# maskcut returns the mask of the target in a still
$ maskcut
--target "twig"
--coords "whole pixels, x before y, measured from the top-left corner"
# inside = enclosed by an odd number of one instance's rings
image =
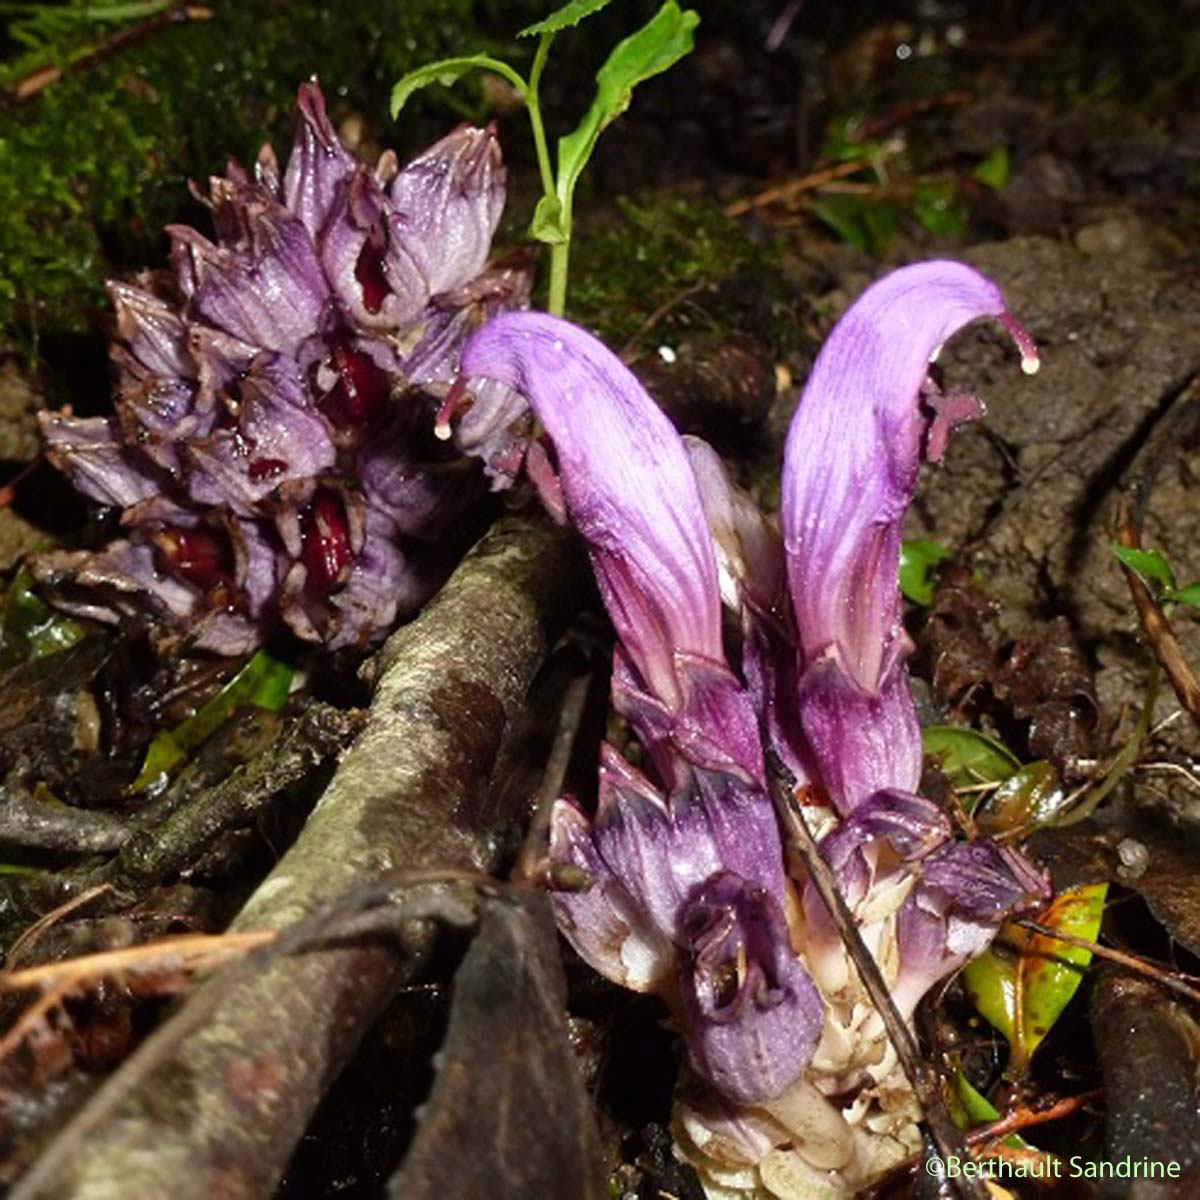
[[[865,122],[854,131],[854,137],[865,140],[874,139],[898,126],[942,108],[963,106],[972,102],[975,98],[972,92],[962,89],[952,89],[938,95],[920,98],[905,102],[888,112]]]
[[[346,909],[364,907],[382,899],[378,883],[335,901],[329,909],[315,913],[288,929],[254,931],[263,940],[230,969],[213,979],[164,1025],[104,1083],[13,1190],[11,1200],[28,1200],[45,1194],[68,1171],[77,1170],[93,1136],[120,1113],[122,1104],[153,1076],[189,1037],[199,1037],[204,1027],[225,1002],[269,964],[304,948],[316,938],[329,935],[331,924],[350,915]],[[421,921],[438,918],[462,922],[462,905],[436,891],[429,897],[400,894],[405,908],[390,915],[393,926],[406,916]],[[146,1181],[158,1177],[153,1161],[139,1161],[136,1173],[126,1168],[122,1195],[150,1200],[168,1192]],[[194,1177],[183,1175],[172,1178],[169,1195],[211,1197],[206,1166],[202,1159],[189,1163],[199,1174]],[[109,1194],[108,1176],[100,1174],[89,1187],[88,1177],[72,1179],[66,1192],[55,1189],[54,1194]],[[231,1086],[253,1082],[242,1080],[240,1072],[251,1066],[267,1065],[253,1057],[256,1047],[246,1047],[244,1056],[234,1056],[228,1067]],[[260,1094],[241,1106],[243,1114],[263,1098]],[[400,885],[393,884],[383,890],[383,897]],[[153,1160],[154,1147],[142,1152]],[[149,1114],[144,1118],[154,1125],[155,1115]]]
[[[1137,572],[1121,563],[1144,633],[1158,662],[1164,671],[1183,707],[1200,727],[1200,684],[1186,659],[1169,619]],[[1141,549],[1140,531],[1135,523],[1131,506],[1127,498],[1123,496],[1119,503],[1116,532],[1119,543],[1126,548]]]
[[[783,43],[790,31],[792,25],[803,7],[803,0],[789,0],[789,2],[776,19],[767,35],[764,46],[767,53],[772,53],[778,50]]]
[[[776,203],[792,201],[804,193],[870,168],[871,164],[868,160],[860,159],[827,167],[773,186],[748,198],[730,203],[723,208],[724,215],[731,217],[739,216],[754,209],[766,207]]]
[[[794,803],[795,779],[773,750],[767,750],[768,783],[779,818],[826,907],[874,1007],[879,1014],[903,1070],[922,1109],[925,1122],[942,1158],[966,1159],[968,1151],[962,1134],[955,1124],[942,1097],[939,1073],[923,1058],[912,1031],[897,1010],[887,984],[839,890],[832,873],[820,853],[802,810]],[[978,1180],[963,1178],[953,1180],[962,1195],[971,1200],[985,1200],[987,1194]]]
[[[1136,725],[1123,745],[1104,767],[1094,788],[1080,804],[1074,804],[1075,799],[1086,792],[1092,783],[1083,784],[1064,800],[1063,813],[1052,821],[1055,827],[1064,827],[1079,823],[1088,818],[1134,766],[1148,733],[1158,693],[1161,671],[1155,662],[1151,667],[1141,710]],[[1022,836],[1030,830],[1023,828],[1013,832]]]
[[[18,961],[21,954],[36,942],[45,931],[65,918],[99,897],[111,891],[110,884],[99,884],[67,900],[41,917],[31,925],[18,937],[9,950],[6,961],[10,963]]]
[[[592,677],[590,673],[573,677],[564,691],[561,714],[537,796],[535,811],[511,878],[518,881],[532,881],[542,875],[546,857],[546,848],[553,806],[561,794],[586,702]]]
[[[67,74],[83,71],[116,54],[144,40],[160,30],[176,23],[207,20],[214,16],[211,9],[199,6],[175,5],[116,32],[90,51],[73,60],[64,67],[48,66],[39,68],[18,82],[10,91],[0,94],[0,101],[21,102],[32,98]]]
[[[1028,918],[1017,918],[1015,923],[1048,938],[1089,951],[1097,957],[1109,960],[1125,967],[1134,972],[1154,979],[1169,989],[1195,1003],[1200,1003],[1200,979],[1159,966],[1143,958],[1114,949],[1041,924]]]
[[[31,462],[27,463],[2,485],[0,485],[0,508],[7,507],[15,502],[20,487],[24,480],[42,463],[44,455],[40,453]]]
[[[185,934],[118,949],[87,954],[0,974],[0,991],[19,991],[45,986],[74,988],[85,982],[118,973],[135,975],[163,971],[192,971],[214,966],[273,940],[278,935],[272,929],[233,934]]]
[[[645,319],[637,331],[629,337],[619,352],[619,357],[624,361],[628,361],[633,355],[639,343],[665,316],[697,294],[711,287],[711,281],[706,280],[691,285],[658,305]]]
[[[1096,1089],[1088,1092],[1060,1099],[1046,1107],[1035,1107],[1030,1104],[1021,1104],[1010,1110],[993,1122],[970,1130],[966,1135],[966,1142],[972,1147],[992,1141],[998,1140],[1023,1129],[1061,1119],[1072,1114],[1081,1108],[1103,1097],[1104,1089]]]
[[[130,826],[126,821],[110,813],[70,807],[41,801],[21,787],[0,785],[0,844],[84,854],[117,850],[129,838]]]

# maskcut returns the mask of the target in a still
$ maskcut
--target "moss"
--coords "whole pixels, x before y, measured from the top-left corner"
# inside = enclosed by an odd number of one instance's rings
[[[795,302],[777,269],[777,247],[752,241],[741,224],[727,217],[714,204],[665,191],[617,200],[615,218],[597,227],[575,231],[568,307],[571,318],[599,331],[614,346],[640,343],[644,330],[651,339],[665,330],[699,326],[718,332],[747,328],[748,319],[761,339],[778,353],[786,349],[795,334]],[[647,329],[648,319],[657,315],[652,331]]]
[[[364,114],[368,137],[379,134],[415,150],[430,127],[429,116],[440,103],[434,95],[415,105],[397,139],[385,125],[389,85],[407,69],[432,57],[491,44],[490,29],[512,30],[527,12],[545,7],[535,3],[483,3],[479,0],[379,0],[371,5],[295,4],[284,0],[214,3],[212,20],[176,23],[87,70],[68,75],[30,101],[0,110],[0,344],[30,345],[32,333],[52,337],[94,330],[105,309],[100,285],[105,275],[163,262],[163,223],[199,217],[185,183],[220,168],[228,155],[250,160],[266,135],[282,150],[289,138],[297,82],[319,72],[325,84],[335,121],[353,111]],[[436,123],[444,128],[447,113],[443,102]]]

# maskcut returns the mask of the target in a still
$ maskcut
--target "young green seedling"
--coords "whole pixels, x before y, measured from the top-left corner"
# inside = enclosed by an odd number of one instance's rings
[[[553,163],[541,112],[540,83],[552,44],[559,33],[606,7],[610,0],[573,0],[545,19],[520,31],[519,36],[539,39],[528,77],[524,77],[509,64],[483,53],[433,62],[404,76],[393,88],[391,110],[394,118],[412,93],[434,83],[449,86],[474,69],[497,73],[514,87],[526,105],[536,150],[543,191],[532,218],[529,235],[551,246],[548,312],[559,316],[564,313],[572,231],[574,189],[602,131],[628,108],[634,86],[665,71],[691,51],[699,15],[693,10],[681,10],[676,0],[667,0],[651,20],[616,46],[597,73],[595,98],[574,131],[559,138]]]
[[[1138,574],[1165,610],[1178,603],[1200,608],[1200,580],[1182,587],[1177,586],[1175,572],[1165,557],[1160,551],[1136,549],[1114,544],[1111,549],[1119,561]]]

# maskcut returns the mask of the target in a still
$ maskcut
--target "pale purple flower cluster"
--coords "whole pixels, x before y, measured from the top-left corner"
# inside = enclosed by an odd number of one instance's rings
[[[717,1171],[758,1165],[786,1143],[812,1168],[844,1170],[843,1183],[869,1173],[842,1128],[877,1118],[896,1064],[821,900],[808,880],[789,869],[764,774],[764,738],[795,773],[828,861],[906,1017],[932,984],[984,949],[1004,918],[1046,895],[1045,878],[1018,852],[986,840],[956,841],[944,812],[916,793],[922,766],[920,734],[908,681],[898,570],[901,525],[923,456],[940,456],[951,423],[974,406],[938,394],[927,368],[942,343],[975,317],[997,316],[1015,335],[1029,370],[1037,356],[992,283],[958,262],[931,262],[896,271],[869,289],[834,329],[816,363],[788,437],[782,480],[782,537],[726,475],[718,456],[704,443],[680,437],[626,368],[593,337],[562,321],[534,313],[500,315],[472,337],[462,354],[463,375],[502,384],[527,398],[553,446],[565,512],[587,541],[596,578],[617,633],[612,698],[644,749],[652,775],[640,773],[611,745],[601,751],[598,807],[591,817],[572,799],[559,800],[553,815],[551,858],[582,873],[591,886],[553,897],[561,929],[584,958],[618,984],[661,995],[673,1011],[706,1102],[691,1110],[691,1152]],[[762,1118],[753,1129],[720,1105]],[[737,635],[724,627],[722,605],[736,617]]]
[[[121,510],[122,536],[99,552],[43,555],[34,570],[60,607],[97,619],[146,626],[162,650],[182,644],[223,654],[243,653],[284,625],[301,637],[333,648],[366,644],[426,598],[441,569],[435,541],[480,489],[480,471],[464,453],[480,458],[496,482],[517,472],[526,438],[523,402],[498,386],[483,391],[458,426],[457,452],[433,438],[433,417],[457,371],[462,342],[487,316],[527,302],[529,276],[520,264],[486,268],[491,241],[504,204],[506,175],[493,131],[463,126],[402,168],[389,150],[372,169],[344,149],[330,124],[318,86],[300,87],[296,138],[285,170],[265,146],[251,176],[233,162],[202,199],[212,213],[216,242],[188,227],[171,227],[171,269],[109,286],[117,317],[115,416],[82,419],[51,413],[42,419],[48,454],[86,496]]]

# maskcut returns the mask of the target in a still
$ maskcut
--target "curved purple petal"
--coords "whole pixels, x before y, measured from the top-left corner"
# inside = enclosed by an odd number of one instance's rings
[[[889,789],[914,793],[920,780],[922,758],[920,728],[910,691],[907,671],[895,670],[885,679],[877,693],[868,693],[832,660],[819,661],[802,674],[796,688],[794,703],[802,724],[809,774],[818,779],[841,812],[850,812],[874,793]]]
[[[724,662],[716,561],[694,475],[678,434],[626,367],[595,338],[564,321],[532,312],[505,314],[488,323],[468,341],[462,360],[463,376],[495,379],[527,398],[551,438],[571,518],[589,544],[591,558],[604,601],[626,651],[650,691],[674,713],[682,709],[685,697],[676,667],[676,656]]]
[[[550,855],[552,862],[582,871],[588,884],[584,890],[555,890],[551,897],[559,929],[580,955],[597,971],[622,986],[638,992],[656,991],[670,978],[677,954],[670,936],[658,927],[603,860],[592,836],[592,824],[572,800],[557,800],[552,813]]]
[[[598,810],[590,824],[574,804],[557,807],[552,827],[551,858],[587,871],[601,891],[563,895],[564,910],[581,932],[565,931],[575,948],[598,969],[621,983],[630,970],[630,952],[613,959],[613,928],[635,938],[633,956],[645,965],[645,947],[671,945],[679,938],[679,917],[696,890],[721,871],[734,871],[752,887],[781,901],[786,889],[781,843],[771,801],[759,790],[721,773],[694,771],[694,792],[676,797],[671,804],[650,782],[609,745],[602,746]],[[672,960],[657,953],[655,971],[642,973],[657,987]]]
[[[987,948],[1004,920],[1044,903],[1052,893],[1047,878],[1020,852],[983,838],[970,843],[949,843],[933,854],[922,864],[922,877],[897,914],[897,939],[901,965],[893,990],[899,1010],[908,1017],[929,988]]]
[[[141,463],[121,440],[111,418],[100,417],[77,418],[44,411],[37,414],[50,461],[68,477],[77,489],[102,504],[125,507],[159,494],[164,488],[164,479],[151,465]]]
[[[1007,314],[999,288],[960,262],[933,261],[897,270],[870,287],[838,322],[818,357],[788,435],[782,481],[782,518],[802,670],[811,671],[828,662],[823,681],[802,686],[801,720],[808,731],[811,705],[824,709],[810,718],[822,728],[812,748],[821,780],[844,812],[881,786],[911,790],[920,764],[915,715],[906,686],[890,687],[907,650],[897,579],[902,522],[915,487],[926,421],[919,404],[930,361],[944,342],[968,322],[987,315],[999,318],[1017,336],[1027,370],[1037,366],[1032,345]],[[853,726],[854,692],[896,708],[883,722],[904,737],[892,750],[890,766],[880,758],[880,739],[873,731],[864,745]],[[836,672],[845,680],[833,698],[824,695]]]

